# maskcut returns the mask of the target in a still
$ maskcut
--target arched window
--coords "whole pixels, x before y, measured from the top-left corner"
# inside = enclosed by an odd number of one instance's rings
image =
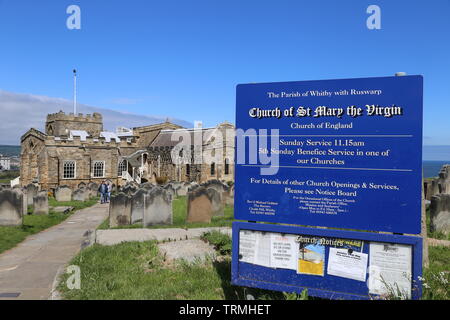
[[[215,175],[215,164],[214,161],[211,165],[211,168],[210,173],[212,176]]]
[[[123,171],[128,171],[128,164],[127,160],[123,159],[119,161],[118,170],[118,177],[122,177]]]
[[[229,161],[226,157],[224,164],[224,174],[227,175],[229,174]]]

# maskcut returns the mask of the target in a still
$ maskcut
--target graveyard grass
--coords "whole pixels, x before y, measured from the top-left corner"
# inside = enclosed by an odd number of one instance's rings
[[[212,244],[216,249],[219,255],[218,259],[191,263],[181,261],[173,262],[164,261],[163,257],[159,254],[157,245],[155,241],[142,242],[127,242],[112,246],[104,246],[96,244],[83,250],[69,264],[79,266],[81,271],[81,288],[72,290],[66,288],[70,275],[64,273],[59,284],[58,289],[64,299],[73,300],[185,300],[193,299],[198,300],[246,299],[249,293],[256,299],[264,300],[268,299],[273,300],[296,300],[315,299],[304,293],[300,295],[293,293],[286,293],[250,288],[239,287],[231,285],[231,239],[227,236],[214,231],[203,235],[202,239]],[[424,284],[423,299],[440,300],[450,298],[449,274],[450,266],[450,253],[447,247],[430,247],[430,267],[424,270]]]
[[[53,212],[50,210],[48,215],[28,215],[24,217],[22,226],[11,227],[1,226],[0,229],[0,253],[1,253],[14,247],[31,235],[35,234],[60,223],[69,217],[73,212],[93,205],[99,201],[96,197],[88,201],[83,202],[79,201],[62,202],[58,202],[53,198],[49,198],[49,207],[64,206],[68,206],[75,207],[71,214],[57,213]],[[28,213],[32,212],[32,206],[29,206]]]
[[[215,260],[198,261],[191,263],[180,261],[171,262],[165,261],[159,253],[156,242],[150,241],[148,242],[129,242],[111,246],[94,245],[84,250],[72,260],[70,264],[79,266],[81,273],[81,289],[68,290],[66,283],[70,278],[70,274],[64,274],[59,284],[58,289],[64,299],[75,300],[204,300],[245,299],[248,293],[259,299],[283,299],[283,293],[248,288],[236,287],[231,285],[230,277],[231,273],[231,260],[229,255],[223,255]]]
[[[181,196],[173,200],[172,204],[173,208],[173,225],[161,225],[149,226],[148,228],[154,229],[157,228],[191,228],[214,227],[231,227],[233,220],[234,222],[233,210],[233,206],[227,205],[224,208],[224,215],[212,217],[211,223],[186,223],[187,213],[187,196]],[[115,227],[111,229],[122,229],[139,228],[143,228],[142,223],[137,223],[132,225]],[[109,219],[106,219],[97,229],[109,229]]]
[[[450,300],[450,248],[441,246],[439,247],[429,247],[429,254],[430,266],[423,271],[423,299],[438,300]]]

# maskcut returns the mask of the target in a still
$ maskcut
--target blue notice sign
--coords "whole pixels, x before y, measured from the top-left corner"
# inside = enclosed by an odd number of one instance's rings
[[[393,77],[251,84],[237,85],[237,127],[235,173],[235,219],[267,222],[416,234],[420,233],[421,207],[423,78],[419,76]]]

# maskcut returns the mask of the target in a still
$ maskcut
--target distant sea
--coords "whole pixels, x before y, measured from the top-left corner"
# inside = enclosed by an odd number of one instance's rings
[[[438,176],[440,170],[444,164],[450,164],[450,161],[424,161],[422,162],[423,168],[423,172],[424,178],[427,178],[434,177]]]
[[[446,145],[447,146],[423,146],[423,174],[425,178],[438,176],[440,170],[444,164],[450,164],[450,146]]]

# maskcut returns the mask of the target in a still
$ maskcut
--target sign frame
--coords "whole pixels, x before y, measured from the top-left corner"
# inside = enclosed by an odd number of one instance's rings
[[[299,294],[306,289],[308,290],[308,295],[322,298],[333,299],[342,299],[359,300],[376,299],[379,295],[362,294],[360,289],[356,290],[361,284],[354,280],[350,279],[341,280],[338,284],[334,283],[335,276],[325,275],[321,281],[330,284],[328,289],[321,288],[319,283],[315,286],[311,286],[311,283],[316,283],[317,276],[298,275],[292,270],[275,269],[251,264],[239,261],[239,238],[240,230],[247,230],[288,234],[360,240],[367,242],[382,242],[392,244],[403,244],[412,246],[411,277],[412,282],[414,285],[411,294],[411,298],[416,300],[421,298],[422,288],[420,280],[422,273],[422,238],[418,236],[410,236],[351,231],[328,229],[322,229],[294,226],[266,224],[245,222],[233,222],[232,231],[232,275],[231,279],[233,285],[252,287],[269,290],[288,292],[295,292]],[[313,277],[313,280],[307,285],[302,285],[300,277]],[[349,285],[343,287],[341,283],[346,283]],[[349,289],[344,291],[344,287]]]

